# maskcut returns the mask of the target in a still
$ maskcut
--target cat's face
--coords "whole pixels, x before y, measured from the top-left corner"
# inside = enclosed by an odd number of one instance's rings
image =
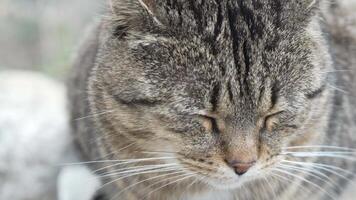
[[[111,110],[109,114],[98,116],[98,120],[104,132],[110,132],[109,139],[105,140],[113,151],[120,149],[123,135],[129,140],[137,143],[137,148],[142,152],[173,156],[175,162],[190,172],[198,173],[204,182],[219,188],[234,188],[249,180],[264,176],[283,159],[283,147],[309,143],[319,134],[318,129],[322,128],[318,120],[326,115],[323,110],[327,100],[326,79],[330,59],[318,26],[312,20],[298,30],[293,27],[282,29],[275,24],[263,29],[261,35],[244,32],[249,26],[231,25],[231,16],[221,23],[220,30],[213,42],[209,36],[193,32],[176,32],[172,34],[138,33],[134,32],[120,39],[111,36],[103,50],[91,82],[91,88],[93,96],[92,109],[96,112]]]

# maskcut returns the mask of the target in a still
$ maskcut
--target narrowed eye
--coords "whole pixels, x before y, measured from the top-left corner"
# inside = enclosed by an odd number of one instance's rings
[[[218,124],[217,119],[213,117],[204,115],[198,115],[201,120],[202,120],[202,124],[205,128],[206,130],[214,133],[215,134],[219,134],[220,132],[220,130]]]
[[[298,129],[299,127],[300,126],[296,125],[293,119],[294,117],[284,115],[285,111],[280,111],[269,115],[265,117],[264,126],[264,130],[265,128],[268,132],[272,132],[277,130],[280,131],[292,131]],[[283,116],[283,117],[281,116],[282,114]]]
[[[283,112],[284,114],[284,111],[281,111],[274,113],[266,116],[265,119],[264,123],[264,127],[268,132],[272,132],[279,124],[280,123],[279,118],[278,116],[282,114]]]
[[[322,95],[322,94],[325,90],[326,88],[326,84],[324,84],[324,85],[320,87],[320,88],[310,92],[305,95],[308,99],[315,99]]]
[[[154,107],[154,106],[162,104],[162,101],[154,100],[150,99],[136,98],[137,99],[131,98],[123,98],[118,95],[113,95],[113,98],[119,103],[124,105],[133,107],[138,106],[150,107]]]

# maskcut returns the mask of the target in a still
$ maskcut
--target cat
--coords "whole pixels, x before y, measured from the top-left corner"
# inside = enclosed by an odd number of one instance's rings
[[[347,15],[337,3],[318,0],[111,0],[108,14],[93,29],[83,46],[74,65],[69,93],[72,116],[72,131],[82,152],[83,158],[102,179],[102,192],[107,199],[196,200],[222,199],[231,200],[308,199],[312,200],[339,199],[346,187],[352,184],[353,175],[356,170],[355,156],[356,136],[356,57],[356,39],[340,20]]]

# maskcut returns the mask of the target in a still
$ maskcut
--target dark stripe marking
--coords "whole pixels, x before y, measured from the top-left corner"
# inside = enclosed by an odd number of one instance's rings
[[[323,92],[324,90],[325,92],[326,86],[327,85],[323,85],[322,87],[316,90],[306,94],[305,96],[309,99],[314,99],[320,96]]]
[[[219,97],[220,93],[220,84],[216,84],[213,88],[211,96],[210,102],[212,106],[212,111],[215,112],[217,110],[218,106]]]
[[[141,106],[152,107],[158,105],[162,103],[162,101],[147,99],[137,99],[125,100],[119,97],[119,95],[113,95],[114,99],[119,103],[128,106],[133,106],[131,107],[137,106]]]

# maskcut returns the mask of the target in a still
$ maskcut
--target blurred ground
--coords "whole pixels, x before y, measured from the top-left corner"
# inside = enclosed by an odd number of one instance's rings
[[[79,161],[77,157],[76,152],[69,129],[66,92],[64,85],[41,74],[21,71],[0,71],[0,161],[0,200],[90,200],[99,185],[98,181],[84,165],[68,164]]]
[[[84,33],[87,26],[96,18],[100,16],[100,12],[105,6],[106,0],[0,0],[0,70],[9,69],[23,69],[39,71],[59,79],[64,79],[70,65],[74,53]]]
[[[64,82],[74,56],[87,27],[97,18],[105,7],[105,0],[0,0],[0,138],[0,199],[25,200],[89,200],[95,190],[97,184],[85,167],[66,167],[62,170],[61,164],[76,161],[74,150],[72,147],[68,124],[68,115],[66,107],[66,96],[64,84],[59,81]]]

